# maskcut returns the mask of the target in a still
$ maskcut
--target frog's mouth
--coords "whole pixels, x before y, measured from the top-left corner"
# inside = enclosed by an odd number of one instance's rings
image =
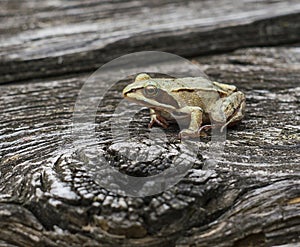
[[[128,92],[123,94],[124,98],[131,101],[136,103],[140,105],[146,106],[146,107],[158,110],[171,112],[176,111],[176,107],[172,105],[168,104],[166,104],[163,102],[159,102],[156,100],[152,98],[148,98],[144,97],[145,96],[141,94],[136,92]]]

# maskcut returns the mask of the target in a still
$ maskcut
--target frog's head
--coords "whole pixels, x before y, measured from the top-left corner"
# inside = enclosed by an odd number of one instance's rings
[[[143,73],[138,75],[137,76],[134,82],[130,84],[123,89],[123,96],[127,99],[135,102],[142,105],[159,110],[172,111],[178,108],[178,104],[176,100],[169,94],[167,90],[165,90],[162,83],[160,83],[162,79],[155,79],[151,78],[148,74]]]

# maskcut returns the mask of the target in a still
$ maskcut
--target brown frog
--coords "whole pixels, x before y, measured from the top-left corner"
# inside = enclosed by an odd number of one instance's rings
[[[180,138],[191,137],[199,137],[202,131],[218,125],[222,125],[221,132],[227,126],[233,125],[240,121],[244,116],[245,104],[245,96],[242,92],[237,90],[235,86],[211,81],[203,77],[167,78],[152,78],[147,74],[143,73],[136,76],[135,81],[124,88],[123,95],[126,99],[131,100],[137,103],[150,108],[150,114],[151,120],[149,126],[151,128],[155,122],[165,128],[168,127],[168,121],[178,121],[187,123],[187,128],[181,130],[179,134]]]

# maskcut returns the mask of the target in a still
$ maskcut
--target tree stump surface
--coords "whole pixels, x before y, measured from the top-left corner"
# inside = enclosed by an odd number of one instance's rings
[[[298,1],[228,1],[94,1],[26,1],[1,1],[0,83],[0,246],[256,246],[296,246],[300,244],[300,110],[299,106],[300,90],[300,6]],[[93,171],[89,170],[81,150],[73,146],[72,125],[74,107],[79,91],[92,72],[107,61],[124,54],[145,50],[161,50],[184,56],[197,65],[213,80],[236,85],[246,96],[246,116],[240,124],[228,130],[223,155],[217,158],[215,169],[204,169],[207,159],[205,151],[209,145],[209,137],[193,143],[199,148],[198,158],[186,175],[178,184],[160,194],[140,198],[120,195],[105,189],[95,181]],[[115,145],[110,126],[116,105],[122,100],[121,89],[134,78],[130,77],[119,82],[111,89],[97,113],[96,123],[97,143],[111,166],[123,173],[138,176],[148,176],[158,174],[171,166],[169,160],[180,144],[177,137],[179,130],[177,126],[173,126],[164,132],[169,141],[157,147],[147,140],[149,115],[145,108],[130,124],[132,139]],[[125,149],[135,153],[134,148],[139,148],[140,156],[160,152],[159,159],[142,162],[125,161],[117,154]]]

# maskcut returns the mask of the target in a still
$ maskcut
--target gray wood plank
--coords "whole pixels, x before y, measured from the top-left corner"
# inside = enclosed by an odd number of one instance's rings
[[[299,123],[299,94],[300,70],[299,47],[251,48],[238,50],[232,53],[193,58],[210,77],[221,82],[236,84],[247,96],[246,116],[240,125],[228,131],[225,152],[214,171],[202,170],[205,160],[205,140],[194,143],[200,147],[199,158],[185,178],[171,189],[158,195],[141,198],[133,198],[117,195],[102,188],[95,181],[84,160],[80,151],[73,148],[71,132],[73,108],[79,89],[89,74],[71,75],[67,78],[42,79],[14,85],[1,85],[0,110],[0,243],[13,246],[71,246],[118,246],[246,246],[274,246],[290,243],[299,244],[300,211]],[[129,81],[122,81],[111,92],[97,118],[99,146],[106,152],[110,164],[126,173],[150,175],[168,167],[162,157],[169,154],[168,148],[161,155],[162,162],[137,166],[129,161],[125,167],[116,154],[124,147],[138,145],[147,133],[148,111],[142,111],[136,121],[132,123],[132,134],[137,137],[131,144],[124,142],[117,146],[113,145],[108,122],[114,111],[109,107],[121,99],[121,90]],[[166,132],[171,141],[169,148],[179,145],[176,141],[178,130],[175,126]],[[140,150],[141,155],[148,150]]]
[[[84,1],[44,1],[28,0],[21,3],[17,1],[1,1],[0,30],[0,83],[9,82],[89,71],[118,56],[135,51],[148,50],[157,50],[173,52],[179,55],[192,56],[236,49],[241,47],[284,44],[299,42],[300,38],[299,18],[300,4],[297,0],[277,1],[225,0],[201,1],[178,1],[174,0],[162,1],[98,1],[94,0]]]

